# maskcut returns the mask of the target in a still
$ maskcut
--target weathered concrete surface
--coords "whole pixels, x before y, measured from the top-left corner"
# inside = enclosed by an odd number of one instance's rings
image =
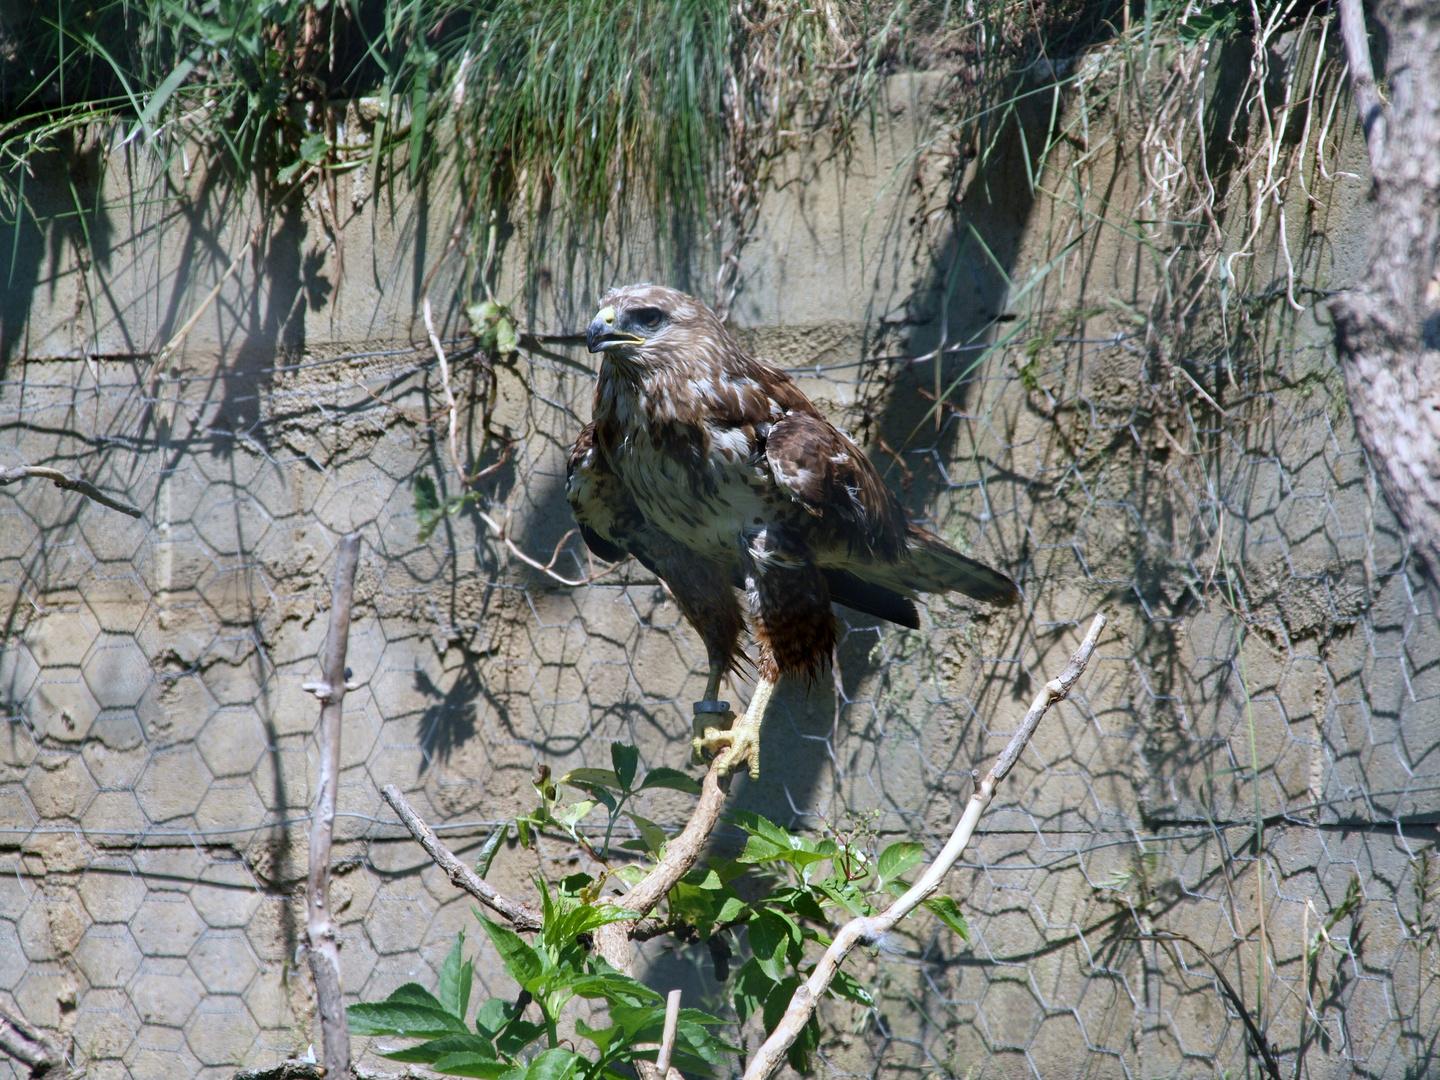
[[[1097,607],[1114,621],[1081,695],[1046,722],[953,885],[974,930],[968,945],[924,922],[860,975],[882,986],[882,1009],[868,1020],[835,1008],[820,1067],[828,1075],[941,1068],[951,1075],[1127,1076],[1243,1068],[1243,1033],[1190,952],[1185,973],[1158,945],[1133,941],[1135,925],[1187,932],[1254,995],[1260,900],[1264,899],[1272,1040],[1292,1054],[1300,1036],[1303,967],[1330,1043],[1307,1058],[1316,1073],[1398,1075],[1419,1062],[1436,1010],[1432,955],[1418,949],[1417,861],[1436,809],[1440,632],[1354,442],[1322,327],[1308,314],[1275,320],[1265,368],[1210,382],[1234,417],[1159,410],[1153,388],[1166,377],[1112,302],[1143,303],[1156,277],[1145,247],[1024,186],[1023,146],[1012,138],[961,191],[961,212],[983,243],[961,242],[946,211],[953,160],[943,139],[913,155],[936,80],[893,80],[874,142],[862,140],[852,163],[794,161],[794,182],[767,198],[734,317],[741,332],[869,443],[899,490],[949,538],[1017,576],[1026,598],[1015,613],[940,598],[915,634],[848,617],[835,685],[783,689],[768,725],[760,784],[737,781],[735,801],[801,827],[845,826],[848,814],[937,847],[976,767],[1001,748],[1034,687],[1062,664]],[[703,688],[703,651],[659,584],[632,565],[581,588],[564,587],[510,557],[468,507],[418,541],[413,478],[456,489],[440,437],[438,372],[412,324],[417,291],[450,233],[450,192],[358,201],[365,178],[340,180],[341,244],[327,236],[328,205],[262,219],[252,201],[216,186],[186,205],[133,203],[111,186],[91,227],[104,253],[82,264],[67,223],[21,233],[17,277],[5,296],[4,463],[62,463],[146,508],[135,522],[33,482],[0,498],[0,580],[10,613],[0,671],[9,722],[0,779],[0,995],[73,1042],[96,1076],[215,1076],[305,1049],[314,1010],[297,958],[315,701],[301,689],[317,666],[335,537],[356,528],[365,538],[351,642],[335,891],[346,988],[366,1000],[434,972],[471,908],[395,827],[377,792],[393,781],[470,856],[497,822],[532,806],[534,768],[607,764],[611,740],[638,744],[646,766],[686,764],[690,704]],[[594,569],[569,532],[561,490],[564,450],[590,409],[586,354],[523,356],[498,372],[493,425],[516,439],[514,456],[484,491],[520,548],[573,579]],[[1291,248],[1322,286],[1346,281],[1364,249],[1365,193],[1341,171],[1310,213],[1293,191]],[[641,244],[553,267],[526,320],[542,331],[574,328],[605,284],[667,274]],[[1048,265],[1016,312],[1032,329],[967,374],[975,349],[915,364],[941,342],[963,345]],[[502,850],[491,880],[517,893],[579,865],[569,846],[545,839],[537,851]],[[1091,214],[1134,206],[1140,195],[1128,156],[1098,154],[1080,201]],[[652,978],[706,1002],[719,997],[706,954],[650,955]],[[170,340],[233,262],[257,223],[263,234],[163,371],[144,356]],[[1354,947],[1302,959],[1301,940],[1342,905],[1353,879],[1365,902],[1331,930]],[[452,273],[442,267],[431,286],[452,335],[461,331]],[[689,801],[672,793],[646,796],[640,813],[677,823]],[[500,298],[528,295],[517,239]],[[964,383],[937,426],[931,411],[936,380]],[[1264,862],[1246,848],[1258,804],[1267,826]],[[1062,312],[1095,308],[1077,332],[1048,333]],[[482,956],[480,990],[505,993],[507,980]],[[1214,591],[1215,576],[1243,584],[1243,608]]]

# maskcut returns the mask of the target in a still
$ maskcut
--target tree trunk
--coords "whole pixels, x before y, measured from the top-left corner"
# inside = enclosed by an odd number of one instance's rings
[[[1366,109],[1363,89],[1371,69],[1357,0],[1342,4],[1348,57],[1370,151],[1376,209],[1367,271],[1356,287],[1331,300],[1341,365],[1358,434],[1376,468],[1384,493],[1434,581],[1440,582],[1440,280],[1437,276],[1437,246],[1440,242],[1440,3],[1417,0],[1382,0],[1375,14],[1387,33],[1389,107],[1381,117]]]

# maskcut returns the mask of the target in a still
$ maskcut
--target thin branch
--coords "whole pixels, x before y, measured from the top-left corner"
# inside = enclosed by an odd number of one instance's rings
[[[447,875],[455,886],[469,893],[486,906],[508,920],[517,930],[538,930],[542,924],[541,913],[523,902],[501,894],[444,846],[434,832],[418,815],[395,785],[386,785],[382,790],[382,796],[396,812],[413,837]]]
[[[343,537],[338,548],[327,645],[323,658],[321,682],[303,686],[322,702],[317,737],[319,752],[316,798],[311,820],[307,901],[307,930],[309,963],[315,983],[326,1074],[335,1077],[347,1076],[350,1066],[350,1044],[340,979],[338,949],[330,906],[330,862],[338,784],[344,694],[348,690],[346,660],[360,539],[357,533]]]
[[[451,461],[462,487],[467,487],[479,478],[466,474],[464,465],[459,464],[459,446],[456,440],[456,426],[459,410],[455,408],[455,393],[449,382],[449,360],[445,360],[445,348],[441,343],[441,336],[435,333],[435,321],[431,316],[431,297],[420,297],[420,314],[425,315],[425,332],[431,339],[431,347],[435,352],[435,359],[441,363],[441,385],[445,390],[445,408],[449,415],[449,449],[451,449]]]
[[[48,1072],[59,1062],[59,1056],[43,1035],[21,1018],[0,1008],[0,1050],[27,1066],[32,1076],[39,1076]]]
[[[1384,107],[1374,75],[1364,14],[1362,0],[1338,0],[1341,32],[1351,79],[1352,90],[1372,166],[1380,161],[1386,129]]]
[[[753,1058],[744,1075],[744,1080],[765,1080],[779,1067],[786,1053],[810,1019],[847,955],[857,946],[873,944],[937,890],[942,880],[964,851],[997,786],[1015,764],[1049,707],[1067,696],[1084,671],[1107,620],[1103,614],[1098,614],[1076,653],[1059,676],[1044,685],[1035,698],[1021,726],[969,800],[960,821],[939,856],[908,891],[879,916],[855,918],[842,927],[808,979],[795,992],[782,1019]]]
[[[162,372],[171,355],[180,348],[203,314],[218,297],[231,276],[235,273],[254,244],[258,235],[258,229],[242,247],[225,272],[180,329],[162,348],[156,355],[154,369]]]
[[[57,488],[75,491],[100,504],[138,519],[143,516],[143,510],[111,497],[83,479],[69,477],[58,470],[42,466],[18,466],[11,468],[0,468],[0,486],[6,485],[32,477],[51,480]]]
[[[662,1040],[655,1065],[657,1073],[664,1075],[668,1072],[676,1040],[682,990],[677,988],[668,993]]]

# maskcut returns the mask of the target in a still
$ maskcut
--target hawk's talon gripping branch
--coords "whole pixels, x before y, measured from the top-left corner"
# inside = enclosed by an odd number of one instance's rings
[[[775,681],[762,677],[744,716],[732,722],[728,730],[711,727],[706,728],[703,734],[695,738],[693,745],[697,759],[703,752],[718,757],[717,774],[722,778],[733,772],[738,764],[746,762],[751,780],[758,780],[760,774],[759,739],[761,724],[775,685]]]

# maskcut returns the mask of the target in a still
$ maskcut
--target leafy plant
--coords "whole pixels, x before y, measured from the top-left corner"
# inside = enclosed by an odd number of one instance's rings
[[[615,971],[587,949],[586,936],[603,925],[625,919],[632,914],[613,905],[582,900],[564,887],[553,893],[541,882],[544,924],[533,945],[476,911],[476,915],[507,972],[521,988],[514,1001],[493,997],[479,1005],[472,1021],[466,1021],[473,980],[473,961],[464,958],[464,932],[460,933],[441,970],[437,996],[415,983],[402,985],[383,1002],[350,1006],[349,1015],[352,1033],[374,1036],[395,1036],[424,1040],[415,1046],[379,1051],[391,1060],[425,1064],[441,1074],[495,1080],[625,1080],[615,1067],[655,1056],[666,1012],[658,994],[632,978]],[[711,1032],[723,1021],[697,1010],[681,1010],[673,1061],[688,1072],[706,1076],[731,1048]],[[557,1024],[565,1006],[576,997],[604,1003],[609,1012],[610,1026],[594,1029],[577,1017],[574,1022],[575,1034],[596,1046],[593,1058],[561,1045]]]
[[[639,793],[663,788],[698,795],[701,786],[677,769],[657,768],[641,774],[637,748],[616,742],[611,748],[612,769],[575,769],[554,781],[544,766],[535,780],[540,805],[497,830],[484,844],[477,867],[482,876],[512,828],[522,845],[532,845],[540,831],[556,830],[580,845],[603,869],[599,877],[579,872],[553,885],[538,881],[544,922],[533,944],[476,911],[482,927],[521,993],[513,1002],[494,998],[481,1005],[469,1027],[466,1018],[472,962],[463,959],[463,934],[442,968],[438,996],[408,983],[383,1002],[351,1007],[352,1030],[359,1034],[409,1036],[425,1043],[384,1053],[395,1060],[427,1063],[441,1073],[509,1080],[612,1077],[616,1066],[654,1056],[654,1049],[639,1049],[658,1040],[664,1012],[657,993],[613,969],[590,948],[589,934],[601,926],[635,916],[600,897],[608,879],[637,880],[670,840],[664,828],[625,807]],[[752,811],[732,811],[727,817],[745,836],[744,848],[735,856],[712,854],[675,884],[664,901],[663,930],[676,939],[709,941],[715,955],[728,956],[743,943],[750,954],[734,972],[717,969],[740,1024],[757,1014],[772,1032],[799,986],[813,972],[818,951],[829,945],[832,925],[856,915],[873,915],[908,888],[904,879],[925,857],[921,844],[900,840],[872,855],[870,833],[862,828],[814,839],[791,832]],[[697,1010],[682,1010],[675,1062],[683,1071],[706,1075],[733,1049],[710,1030],[723,1021]],[[557,1026],[562,1012],[576,996],[605,1004],[610,1026],[591,1029],[582,1017],[574,1018],[575,1032],[595,1046],[590,1057],[558,1044]],[[924,904],[948,928],[967,939],[969,931],[954,899],[938,895]],[[871,1008],[875,1000],[866,988],[842,970],[829,988],[828,994]],[[790,1064],[803,1071],[820,1037],[819,1021],[813,1017],[789,1053]],[[638,835],[614,847],[639,854],[642,862],[611,865],[611,841],[619,820],[627,819]],[[579,828],[599,807],[607,811],[603,840],[597,849]],[[561,788],[578,790],[587,797],[566,803]]]

